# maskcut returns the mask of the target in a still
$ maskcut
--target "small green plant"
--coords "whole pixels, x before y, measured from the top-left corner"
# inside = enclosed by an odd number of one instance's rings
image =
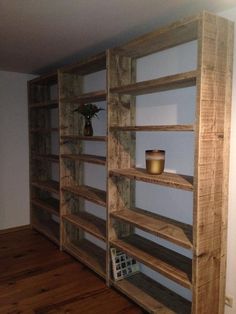
[[[78,108],[73,111],[76,112],[77,112],[83,115],[85,118],[90,119],[96,116],[98,118],[97,113],[103,110],[105,109],[103,109],[98,107],[94,104],[90,103],[88,104],[80,104]]]

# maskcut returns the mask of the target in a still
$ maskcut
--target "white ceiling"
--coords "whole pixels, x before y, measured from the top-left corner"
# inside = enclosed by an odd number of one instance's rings
[[[220,12],[236,6],[236,0],[0,0],[0,70],[12,71],[28,73],[41,73],[62,65],[73,62],[86,55],[93,54],[131,39],[165,24],[186,16],[194,14],[202,10],[207,10],[213,12]]]

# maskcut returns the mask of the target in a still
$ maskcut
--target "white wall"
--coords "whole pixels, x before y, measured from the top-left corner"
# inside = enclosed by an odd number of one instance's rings
[[[28,184],[29,180],[28,137],[28,124],[27,101],[27,80],[32,79],[32,75],[23,74],[10,72],[0,71],[0,175],[0,230],[22,225],[29,224],[29,188]]]

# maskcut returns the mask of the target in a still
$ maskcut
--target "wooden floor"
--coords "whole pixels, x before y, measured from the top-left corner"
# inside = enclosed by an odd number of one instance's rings
[[[81,314],[86,313],[100,313],[107,314],[118,313],[129,314],[144,313],[141,309],[123,296],[114,290],[106,287],[104,281],[97,277],[94,273],[65,253],[59,251],[57,247],[39,234],[31,230],[23,230],[19,231],[0,235],[0,313],[7,314],[34,313],[38,314],[43,313],[57,314],[66,313],[77,313]]]

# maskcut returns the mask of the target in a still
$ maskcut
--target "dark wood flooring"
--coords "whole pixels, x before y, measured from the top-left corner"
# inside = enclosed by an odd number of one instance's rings
[[[115,290],[106,287],[105,282],[87,268],[64,252],[60,252],[56,246],[41,235],[34,231],[29,229],[0,235],[0,313],[7,314],[34,313],[40,314],[43,313],[51,314],[74,313],[84,314],[95,313],[111,314],[115,313],[126,314],[139,314],[144,312],[141,309]]]

